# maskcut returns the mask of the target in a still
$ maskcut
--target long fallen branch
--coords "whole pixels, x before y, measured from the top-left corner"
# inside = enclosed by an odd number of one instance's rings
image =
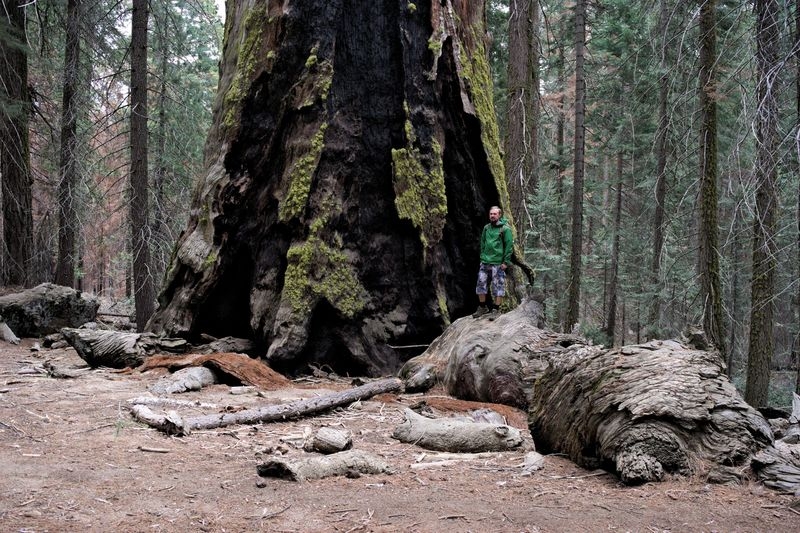
[[[134,418],[171,435],[187,435],[193,430],[218,428],[236,424],[250,424],[279,421],[316,414],[340,406],[346,405],[384,393],[400,391],[403,383],[398,378],[388,378],[343,391],[314,398],[299,400],[284,404],[267,406],[230,413],[222,413],[182,418],[174,412],[164,415],[157,414],[143,405],[134,405],[131,409]]]

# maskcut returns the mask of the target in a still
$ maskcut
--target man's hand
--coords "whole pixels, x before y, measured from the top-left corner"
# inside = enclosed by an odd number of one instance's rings
[[[504,263],[503,262],[500,266],[501,270],[505,271],[507,269],[507,265]]]

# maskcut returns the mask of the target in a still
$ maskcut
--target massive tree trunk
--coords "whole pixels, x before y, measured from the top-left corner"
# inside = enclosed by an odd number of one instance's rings
[[[489,205],[508,205],[486,54],[483,1],[355,2],[348,0],[311,0],[288,2],[256,0],[228,4],[221,78],[206,155],[207,173],[199,182],[187,228],[180,239],[150,329],[191,337],[203,333],[254,338],[274,368],[293,373],[311,362],[324,362],[339,372],[377,374],[397,367],[402,356],[391,345],[426,343],[439,334],[451,319],[471,311],[475,304],[474,287],[478,263],[478,238]]]
[[[0,108],[0,174],[2,178],[2,227],[3,231],[0,282],[11,285],[27,285],[33,246],[33,236],[32,203],[28,123],[30,108],[28,85],[27,48],[25,32],[25,7],[30,3],[16,0],[2,0],[0,22]]]
[[[777,258],[776,225],[776,213],[779,208],[777,190],[779,155],[778,150],[778,135],[779,115],[776,91],[775,73],[780,70],[779,58],[780,34],[778,23],[778,6],[775,0],[757,0],[754,5],[757,17],[756,28],[757,89],[758,101],[756,124],[757,158],[754,174],[757,190],[753,225],[750,335],[745,398],[752,405],[758,407],[767,405],[771,365],[774,348],[774,320],[775,274]]]

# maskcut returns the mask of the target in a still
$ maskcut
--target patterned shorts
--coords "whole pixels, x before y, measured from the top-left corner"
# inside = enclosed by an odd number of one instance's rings
[[[500,268],[500,265],[490,265],[481,263],[479,268],[478,279],[476,287],[476,294],[481,295],[487,294],[487,284],[490,277],[491,279],[491,292],[494,297],[501,297],[505,295],[505,282],[506,274],[504,270]]]

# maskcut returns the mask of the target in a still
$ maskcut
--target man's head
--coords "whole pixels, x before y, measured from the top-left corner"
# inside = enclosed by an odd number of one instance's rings
[[[502,216],[502,211],[500,207],[496,206],[492,206],[489,211],[489,216],[490,222],[494,224],[498,222]]]

